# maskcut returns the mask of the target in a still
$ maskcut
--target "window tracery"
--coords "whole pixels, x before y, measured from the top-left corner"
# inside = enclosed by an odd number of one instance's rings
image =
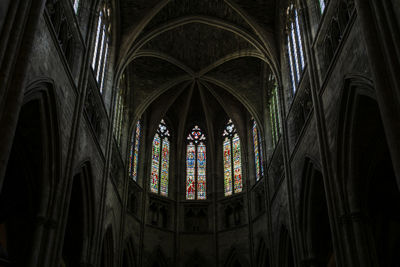
[[[206,142],[206,137],[200,128],[196,124],[187,137],[186,156],[186,199],[191,200],[197,199],[202,200],[206,199],[206,147],[205,140]]]
[[[224,130],[223,135],[225,138],[223,142],[224,169],[224,192],[225,196],[229,196],[233,194],[242,192],[243,185],[242,178],[241,150],[241,146],[239,137],[235,127],[231,119],[230,118]]]
[[[163,196],[168,196],[169,170],[170,141],[169,140],[170,134],[166,124],[164,120],[162,119],[157,130],[153,139],[152,148],[152,161],[151,168],[150,187],[150,191],[153,193],[159,194]]]

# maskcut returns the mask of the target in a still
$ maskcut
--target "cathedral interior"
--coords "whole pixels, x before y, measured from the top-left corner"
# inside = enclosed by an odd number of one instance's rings
[[[41,267],[201,267],[205,266],[248,267],[400,267],[400,0],[8,0],[0,0],[0,267],[18,266]]]

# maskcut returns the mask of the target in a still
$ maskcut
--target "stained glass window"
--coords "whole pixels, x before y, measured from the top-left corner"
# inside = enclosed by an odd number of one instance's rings
[[[269,94],[269,110],[271,129],[272,142],[275,147],[278,142],[281,134],[280,114],[279,107],[278,94],[278,90],[276,80],[275,80],[273,75],[270,75],[269,78],[268,82]]]
[[[151,168],[150,187],[150,191],[154,193],[160,194],[163,196],[168,196],[169,174],[170,143],[169,139],[170,135],[164,120],[161,121],[158,128],[153,140],[152,147],[152,161]]]
[[[108,2],[103,2],[99,11],[96,29],[96,36],[95,40],[93,53],[92,58],[92,68],[96,78],[99,88],[101,94],[103,91],[105,75],[107,69],[109,50],[109,44],[111,33],[111,9],[109,6]],[[76,4],[76,9],[75,14],[78,10],[79,0],[74,0],[74,11]]]
[[[113,128],[114,136],[119,147],[121,144],[122,130],[124,114],[124,105],[123,101],[126,90],[127,85],[126,82],[125,74],[122,74],[121,78],[120,78],[118,87],[116,93],[114,107],[114,117]]]
[[[168,196],[168,182],[169,162],[169,155],[170,147],[169,143],[168,138],[165,138],[163,141],[162,150],[162,154],[161,173],[161,183],[160,194],[166,196]]]
[[[206,146],[202,143],[200,143],[197,149],[197,198],[200,199],[206,199]]]
[[[293,93],[295,93],[301,78],[302,72],[305,66],[303,47],[300,29],[299,22],[298,12],[293,3],[290,3],[287,12],[287,23],[286,27],[287,41],[289,67],[292,89]]]
[[[256,173],[256,181],[260,180],[261,176],[262,178],[264,174],[263,165],[263,154],[261,136],[258,130],[256,121],[253,118],[253,125],[252,129],[253,137],[253,142],[254,154]]]
[[[224,139],[223,144],[223,153],[224,175],[224,192],[225,196],[229,196],[233,194],[242,192],[243,186],[242,176],[241,153],[241,148],[240,139],[238,135],[235,127],[232,121],[233,120],[229,120],[224,130],[223,135]]]
[[[206,154],[206,146],[205,144],[206,138],[204,134],[200,128],[196,124],[189,134],[187,138],[188,143],[186,149],[186,199],[191,200],[199,199],[200,200],[206,199],[206,163],[207,159]]]
[[[138,160],[140,143],[140,136],[141,128],[140,121],[139,119],[136,125],[134,133],[132,135],[129,163],[129,173],[131,177],[134,181],[138,181],[137,180]]]
[[[192,143],[188,145],[187,144],[186,169],[186,189],[186,199],[195,199],[195,151],[195,147]]]

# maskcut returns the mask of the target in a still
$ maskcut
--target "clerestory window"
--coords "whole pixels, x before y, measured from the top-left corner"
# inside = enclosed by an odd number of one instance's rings
[[[253,145],[254,153],[256,177],[256,181],[260,180],[264,175],[263,162],[263,152],[262,145],[261,136],[258,129],[256,121],[253,118],[253,125],[252,129],[253,137]]]
[[[141,129],[141,125],[140,120],[138,120],[135,129],[132,134],[131,142],[130,146],[129,167],[129,176],[135,181],[137,181],[138,175],[138,161],[140,145]]]
[[[101,93],[103,92],[104,82],[107,69],[111,32],[111,10],[109,2],[103,2],[100,9],[98,19],[97,21],[96,34],[92,59],[92,68]]]
[[[114,136],[116,140],[118,145],[120,146],[121,144],[122,131],[124,114],[124,105],[123,101],[124,99],[124,95],[126,91],[127,83],[126,79],[125,74],[122,74],[122,75],[119,82],[116,93],[114,107],[114,117],[113,128]]]
[[[303,47],[300,28],[299,21],[298,12],[293,3],[291,3],[287,9],[287,22],[286,29],[287,47],[291,84],[293,95],[297,90],[297,88],[300,81],[305,64],[304,58]]]
[[[281,133],[282,129],[281,128],[280,117],[279,102],[278,91],[278,87],[273,75],[270,75],[269,78],[268,82],[268,86],[269,92],[268,91],[269,99],[269,109],[271,132],[273,146],[276,146],[279,140]]]

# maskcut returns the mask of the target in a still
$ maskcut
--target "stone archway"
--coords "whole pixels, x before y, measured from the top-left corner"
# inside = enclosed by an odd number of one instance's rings
[[[344,97],[344,107],[342,113],[343,126],[340,131],[342,143],[338,153],[344,157],[338,169],[343,171],[343,186],[346,200],[347,212],[346,228],[352,236],[352,249],[357,252],[357,257],[350,256],[362,266],[400,266],[397,254],[399,250],[400,236],[400,193],[397,184],[380,114],[379,108],[370,87],[363,85],[349,88]]]
[[[48,252],[48,237],[47,233],[56,224],[51,217],[55,194],[55,187],[58,182],[53,179],[57,176],[59,169],[58,126],[54,98],[52,91],[52,85],[47,82],[39,81],[32,84],[25,95],[24,102],[20,112],[12,147],[0,196],[0,263],[7,265],[24,266],[30,264],[45,265],[45,256]]]
[[[299,223],[300,229],[303,239],[303,245],[304,249],[303,262],[304,266],[336,266],[335,261],[335,256],[333,248],[333,244],[328,212],[326,196],[322,174],[316,167],[310,158],[306,158],[304,166],[303,177],[303,189],[301,193],[300,221]]]

